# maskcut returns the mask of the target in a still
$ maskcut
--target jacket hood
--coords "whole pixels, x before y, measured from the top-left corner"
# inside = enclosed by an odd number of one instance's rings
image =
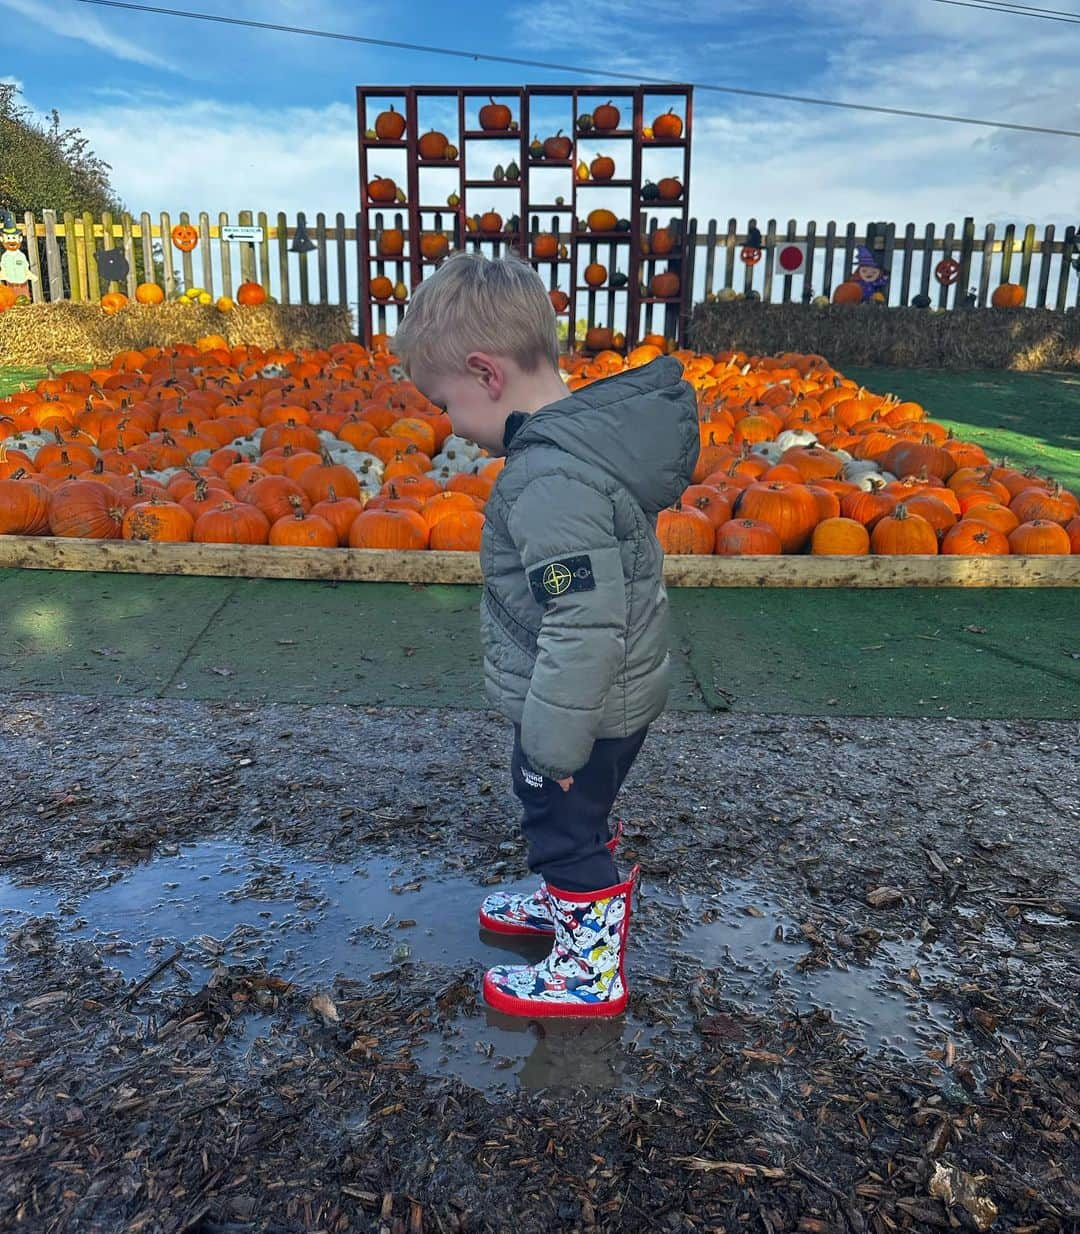
[[[597,381],[524,417],[508,444],[508,456],[533,443],[548,443],[611,475],[628,489],[644,511],[654,513],[673,504],[690,482],[700,447],[696,394],[682,376],[682,366],[674,357],[659,357],[647,365]]]

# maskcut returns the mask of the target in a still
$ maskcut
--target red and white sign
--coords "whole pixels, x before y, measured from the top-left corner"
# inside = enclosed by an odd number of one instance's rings
[[[775,257],[776,270],[782,275],[788,276],[804,272],[806,263],[806,249],[804,245],[781,241],[776,244]]]

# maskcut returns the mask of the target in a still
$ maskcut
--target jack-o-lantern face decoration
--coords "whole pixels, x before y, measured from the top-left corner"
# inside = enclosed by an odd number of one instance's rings
[[[199,237],[197,229],[190,224],[181,223],[173,227],[171,234],[173,244],[183,252],[190,252],[197,246]]]

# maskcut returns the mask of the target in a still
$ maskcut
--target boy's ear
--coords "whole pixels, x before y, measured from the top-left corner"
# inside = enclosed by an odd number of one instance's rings
[[[468,371],[476,377],[492,401],[501,397],[505,384],[505,375],[502,365],[490,354],[479,352],[472,352],[465,358]]]

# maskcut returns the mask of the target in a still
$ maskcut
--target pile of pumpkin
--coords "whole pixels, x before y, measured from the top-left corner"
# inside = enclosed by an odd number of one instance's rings
[[[194,343],[119,353],[107,368],[61,373],[0,401],[0,534],[389,549],[478,550],[485,504],[503,463],[452,432],[450,419],[401,376],[384,334],[369,349],[352,342],[301,352],[229,345],[213,334]],[[766,360],[733,353],[712,356],[674,350],[698,396],[702,449],[692,483],[675,507],[659,514],[658,536],[671,554],[1080,553],[1080,509],[1076,497],[1044,478],[990,461],[978,446],[960,441],[929,419],[921,406],[859,388],[817,356],[786,354]],[[611,350],[563,361],[569,390],[649,362],[666,349],[656,336],[622,356]]]
[[[1080,552],[1080,501],[1054,481],[989,459],[979,445],[962,441],[930,419],[920,404],[870,392],[840,375],[820,356],[791,353],[765,359],[731,351],[713,356],[672,349],[660,336],[650,336],[625,358],[612,350],[567,361],[570,389],[649,362],[666,350],[680,360],[698,398],[702,450],[690,485],[674,508],[660,513],[657,533],[666,553],[741,555],[808,553],[823,555],[912,554],[1064,554]]]

